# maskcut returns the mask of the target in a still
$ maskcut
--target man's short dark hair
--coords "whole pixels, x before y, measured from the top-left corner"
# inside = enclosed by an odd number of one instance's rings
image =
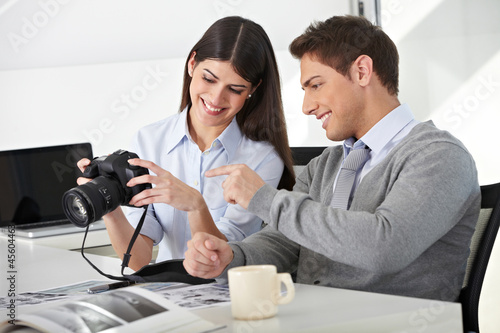
[[[397,49],[394,43],[381,28],[373,24],[363,17],[353,16],[335,16],[323,22],[314,22],[298,37],[290,44],[289,50],[294,57],[300,59],[306,54],[313,56],[320,62],[333,68],[341,74],[350,78],[349,70],[354,61],[361,55],[367,55],[372,59],[374,71],[384,86],[392,96],[398,94],[399,57]]]

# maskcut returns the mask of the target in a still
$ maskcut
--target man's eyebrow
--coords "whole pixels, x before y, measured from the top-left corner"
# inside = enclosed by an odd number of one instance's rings
[[[208,72],[211,75],[216,79],[219,80],[219,77],[218,77],[208,69],[206,68],[204,68],[204,71]],[[246,85],[242,85],[232,84],[229,86],[236,87],[247,88],[247,86]]]
[[[304,82],[302,86],[303,88],[307,88],[312,80],[316,78],[320,77],[320,75],[316,75],[310,78],[306,81]]]

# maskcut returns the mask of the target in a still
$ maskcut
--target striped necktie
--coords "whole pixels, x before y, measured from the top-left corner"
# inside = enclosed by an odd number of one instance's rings
[[[368,157],[370,150],[365,145],[365,147],[353,150],[350,151],[343,164],[339,173],[331,202],[331,206],[335,208],[340,208],[347,209],[349,199],[352,189],[357,171],[364,165]]]

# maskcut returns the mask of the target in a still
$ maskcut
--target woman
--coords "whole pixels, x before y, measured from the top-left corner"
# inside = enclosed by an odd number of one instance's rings
[[[268,183],[279,188],[293,189],[294,175],[281,98],[279,75],[273,49],[268,37],[260,25],[240,17],[226,17],[215,22],[192,49],[186,61],[181,106],[178,114],[142,128],[137,134],[132,151],[137,153],[142,159],[129,160],[130,164],[150,169],[150,175],[136,177],[129,182],[129,186],[144,183],[153,183],[153,188],[142,192],[133,198],[129,204],[139,207],[149,205],[146,219],[133,249],[129,266],[136,270],[151,262],[153,244],[159,244],[158,261],[184,257],[187,242],[195,232],[205,231],[227,241],[240,240],[261,229],[262,221],[239,206],[229,204],[224,200],[221,186],[223,179],[203,177],[206,171],[225,164],[245,163],[254,170]],[[144,209],[131,209],[127,216],[119,208],[103,217],[114,249],[119,255],[123,255]],[[88,164],[88,159],[78,163],[82,170]]]

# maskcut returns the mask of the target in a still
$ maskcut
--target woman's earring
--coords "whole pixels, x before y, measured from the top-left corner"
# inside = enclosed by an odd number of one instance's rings
[[[248,98],[251,98],[252,95],[250,94],[248,94]]]

